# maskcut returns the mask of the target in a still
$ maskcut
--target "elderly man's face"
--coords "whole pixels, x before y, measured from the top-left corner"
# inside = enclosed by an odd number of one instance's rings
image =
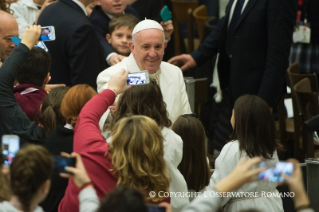
[[[14,50],[15,46],[11,39],[12,36],[19,36],[18,27],[18,25],[14,18],[6,16],[7,17],[2,16],[1,15],[0,20],[2,26],[0,26],[0,58],[2,62],[10,55],[13,50]]]
[[[135,45],[134,43],[130,43],[130,45],[131,51],[137,63],[142,70],[148,70],[150,74],[152,74],[156,72],[160,65],[164,54],[164,50],[166,46],[166,42],[164,42],[163,33],[161,30],[155,29],[148,29],[138,32],[135,36]]]

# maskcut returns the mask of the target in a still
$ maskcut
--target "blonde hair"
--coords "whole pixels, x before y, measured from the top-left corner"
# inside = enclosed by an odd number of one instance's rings
[[[123,118],[116,123],[112,132],[112,141],[109,147],[109,150],[114,168],[113,169],[114,173],[118,174],[118,180],[117,185],[122,185],[139,190],[145,193],[153,190],[156,194],[160,191],[169,192],[170,176],[163,157],[164,152],[163,141],[163,137],[155,121],[145,116],[133,116],[128,118]],[[148,197],[147,199],[156,202],[164,200],[165,196],[161,198],[156,196],[152,198]]]

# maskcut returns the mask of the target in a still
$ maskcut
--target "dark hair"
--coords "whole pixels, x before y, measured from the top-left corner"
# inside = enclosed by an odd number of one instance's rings
[[[115,116],[112,122],[112,126],[120,119],[129,115],[143,115],[151,118],[157,123],[160,128],[165,127],[171,127],[171,122],[168,117],[168,113],[166,109],[166,104],[163,100],[163,97],[159,85],[157,85],[155,81],[152,79],[150,83],[136,86],[132,86],[132,88],[128,89],[121,95],[119,100],[118,107],[115,113]]]
[[[29,53],[26,60],[22,64],[17,76],[17,81],[18,79],[19,84],[32,84],[41,87],[43,86],[44,80],[49,72],[51,65],[51,60],[50,56],[46,51],[42,49],[37,47],[33,47]]]
[[[10,8],[10,4],[5,1],[7,0],[0,0],[0,12],[1,10],[8,13],[12,15],[13,14],[13,10],[11,9]]]
[[[106,196],[102,199],[100,207],[97,212],[129,212],[127,211],[134,212],[148,212],[147,208],[145,204],[144,196],[138,191],[134,189],[128,188],[124,186],[118,186]]]
[[[59,87],[53,88],[44,100],[44,101],[41,108],[41,113],[39,119],[40,124],[42,125],[45,131],[46,135],[53,129],[57,127],[57,125],[61,124],[65,124],[65,120],[61,114],[60,113],[60,109],[63,98],[69,89],[70,88],[65,86],[61,86]]]
[[[183,142],[183,156],[182,160],[178,166],[179,170],[184,177],[187,184],[188,189],[194,190],[198,192],[208,185],[209,183],[211,173],[210,172],[210,167],[208,163],[207,158],[205,144],[206,137],[204,128],[201,122],[197,119],[193,117],[189,116],[180,116],[172,126],[172,130],[182,138]],[[195,173],[202,173],[200,174],[193,174]]]
[[[23,211],[27,212],[31,212],[31,201],[34,196],[38,191],[42,184],[50,178],[52,173],[53,167],[53,160],[51,155],[45,147],[38,145],[31,144],[22,148],[16,155],[10,167],[10,175],[11,179],[10,182],[13,195],[17,195],[22,205]]]
[[[60,112],[61,110],[61,115],[65,118],[66,122],[66,123],[70,124],[74,129],[76,121],[79,114],[86,103],[97,94],[95,90],[90,86],[86,84],[80,84],[74,86],[68,90],[63,99],[62,102]]]
[[[128,28],[133,30],[136,25],[138,24],[139,20],[134,16],[130,14],[121,14],[121,15],[113,17],[109,23],[109,32],[110,36],[113,32],[113,31],[121,27],[128,27]]]
[[[233,132],[230,137],[231,140],[238,140],[239,142],[240,151],[245,151],[249,157],[261,156],[266,159],[271,159],[275,150],[283,150],[282,146],[276,139],[276,135],[275,124],[269,107],[265,101],[258,97],[253,95],[245,95],[238,98],[235,103],[234,108],[234,113],[235,123]]]

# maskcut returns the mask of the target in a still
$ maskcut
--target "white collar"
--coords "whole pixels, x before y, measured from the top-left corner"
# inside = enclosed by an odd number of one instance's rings
[[[80,6],[80,7],[83,11],[86,16],[88,16],[88,15],[85,8],[84,4],[77,0],[71,0],[74,2],[78,5]]]

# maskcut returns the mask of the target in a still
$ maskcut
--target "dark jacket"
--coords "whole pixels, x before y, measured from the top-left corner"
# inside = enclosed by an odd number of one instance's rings
[[[73,144],[74,130],[66,128],[62,125],[59,125],[48,134],[47,141],[44,146],[48,149],[51,154],[55,156],[60,154],[61,152],[65,152],[71,154],[73,151]],[[58,173],[53,173],[51,180],[51,187],[49,192],[45,200],[41,204],[45,212],[57,212],[59,204],[63,197],[68,184],[68,179],[61,178]]]
[[[232,41],[231,52],[231,59],[226,54],[225,45],[227,34],[230,11],[234,0],[230,0],[226,10],[226,14],[213,29],[210,35],[206,38],[201,46],[191,54],[197,64],[201,64],[219,52],[218,71],[222,90],[229,86],[233,102],[240,96],[244,94],[252,94],[257,95],[266,101],[270,107],[274,107],[279,99],[285,91],[285,75],[288,65],[288,58],[292,41],[292,35],[296,14],[296,5],[294,0],[249,0],[237,24]]]
[[[30,51],[28,47],[21,43],[11,54],[6,60],[3,64],[0,69],[0,132],[0,136],[7,134],[14,134],[20,136],[20,147],[27,143],[43,144],[46,140],[45,135],[43,128],[37,126],[35,122],[31,122],[19,105],[16,100],[14,96],[13,88],[13,84],[18,73],[21,65],[24,62]]]
[[[56,41],[46,42],[52,60],[50,73],[52,77],[50,83],[54,84],[61,83],[71,86],[84,83],[96,88],[96,79],[99,73],[106,68],[106,61],[104,57],[103,50],[96,35],[93,27],[90,21],[80,6],[71,0],[60,0],[55,3],[48,6],[41,14],[37,23],[43,26],[55,26]]]

